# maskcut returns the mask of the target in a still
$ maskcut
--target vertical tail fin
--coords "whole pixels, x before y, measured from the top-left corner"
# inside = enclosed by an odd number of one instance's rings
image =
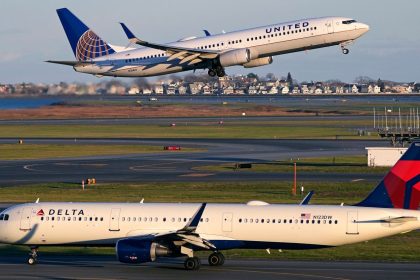
[[[413,143],[406,152],[385,177],[382,181],[368,196],[368,197],[355,206],[373,207],[392,208],[409,209],[416,210],[419,208],[420,198],[420,143]]]
[[[85,61],[93,59],[110,54],[115,53],[115,50],[111,47],[91,30],[81,21],[72,13],[66,8],[56,10],[59,17],[68,39],[71,46],[74,54],[77,60],[81,61]]]

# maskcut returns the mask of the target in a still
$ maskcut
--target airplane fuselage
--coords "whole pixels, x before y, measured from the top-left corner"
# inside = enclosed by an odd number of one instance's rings
[[[359,207],[350,206],[272,205],[259,202],[245,204],[208,204],[197,228],[196,233],[213,244],[220,250],[239,248],[301,249],[331,247],[379,238],[413,230],[420,228],[420,212],[413,210]],[[34,246],[61,245],[114,246],[118,240],[129,237],[153,235],[177,230],[185,225],[194,214],[201,204],[125,203],[33,203],[14,206],[4,211],[2,216],[9,215],[7,220],[0,220],[0,243],[29,245]],[[412,217],[411,221],[391,221],[396,217]]]
[[[222,53],[242,49],[247,49],[251,56],[251,61],[239,65],[246,67],[257,67],[272,63],[272,56],[348,43],[353,41],[361,36],[370,29],[367,25],[347,18],[339,17],[323,17],[325,18],[306,19],[239,31],[199,38],[194,38],[166,44],[170,46],[207,51],[216,51]],[[130,49],[118,52],[92,60],[92,64],[85,64],[73,66],[76,71],[101,76],[136,77],[143,77],[161,75],[196,69],[212,68],[213,61],[209,60],[195,64],[190,61],[183,63],[182,58],[167,61],[171,55],[164,51],[152,48],[143,47],[136,49]]]

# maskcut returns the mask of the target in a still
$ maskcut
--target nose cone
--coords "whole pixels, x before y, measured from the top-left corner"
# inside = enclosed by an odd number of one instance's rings
[[[370,29],[369,25],[363,23],[359,23],[359,24],[358,28],[363,30],[364,32],[365,33],[369,31]]]

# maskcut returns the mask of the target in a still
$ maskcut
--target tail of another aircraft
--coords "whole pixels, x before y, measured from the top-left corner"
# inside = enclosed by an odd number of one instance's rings
[[[420,201],[420,143],[413,143],[407,151],[385,177],[382,181],[368,196],[368,197],[355,206],[370,207],[394,208],[418,210]]]
[[[103,56],[109,55],[115,53],[115,50],[98,36],[91,30],[81,21],[72,13],[66,8],[56,10],[59,17],[68,39],[73,50],[75,56],[78,61],[86,61],[94,59]]]

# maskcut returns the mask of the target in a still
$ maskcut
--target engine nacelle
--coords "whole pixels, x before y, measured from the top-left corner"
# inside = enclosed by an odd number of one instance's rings
[[[133,238],[129,238],[127,239],[123,239],[118,241],[116,245],[116,251],[118,260],[123,263],[143,263],[148,262],[155,261],[157,257],[162,257],[171,256],[172,253],[170,249],[166,247],[151,240],[141,240]]]
[[[238,50],[233,50],[220,54],[219,60],[221,66],[225,67],[237,65],[242,65],[250,62],[252,58],[251,57],[251,51],[248,49],[236,49]]]
[[[242,65],[246,68],[250,68],[262,66],[272,64],[273,60],[274,59],[270,56],[268,57],[260,58],[251,60],[251,61]]]

